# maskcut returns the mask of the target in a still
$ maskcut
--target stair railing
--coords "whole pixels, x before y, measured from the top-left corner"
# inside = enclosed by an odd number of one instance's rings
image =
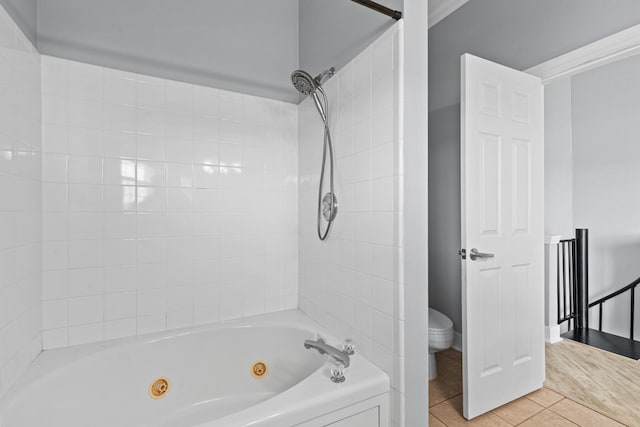
[[[604,303],[626,292],[630,292],[630,329],[629,338],[634,341],[635,301],[635,288],[640,285],[640,277],[629,284],[591,303],[587,303],[588,293],[588,229],[576,229],[576,238],[561,240],[558,245],[557,260],[557,300],[558,326],[568,320],[568,329],[571,330],[572,319],[574,329],[589,329],[588,310],[598,305],[599,314],[598,329],[602,333],[603,325],[603,307]]]
[[[588,305],[589,308],[595,307],[596,305],[599,306],[599,331],[603,332],[602,331],[603,306],[604,302],[608,301],[630,290],[631,295],[630,308],[630,339],[634,341],[634,331],[635,309],[635,289],[640,283],[640,277],[629,284],[622,288],[608,295],[593,302]]]
[[[559,325],[568,320],[568,329],[571,329],[571,319],[575,319],[573,296],[575,292],[575,238],[560,240],[558,244],[557,257],[557,316],[558,314],[557,324]]]

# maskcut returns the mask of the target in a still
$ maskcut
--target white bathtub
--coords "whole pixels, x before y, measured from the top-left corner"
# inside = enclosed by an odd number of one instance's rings
[[[330,382],[330,363],[315,350],[305,350],[303,340],[321,337],[336,347],[340,342],[298,311],[287,311],[243,320],[148,336],[43,352],[22,380],[0,400],[0,427],[166,427],[189,426],[212,427],[254,426],[258,427],[321,426],[339,422],[336,426],[387,426],[389,381],[383,372],[356,353],[352,358],[344,384]],[[149,394],[149,385],[160,376],[169,379],[169,388],[162,398],[154,399]],[[265,361],[268,371],[261,379],[252,376],[252,365],[258,361]]]

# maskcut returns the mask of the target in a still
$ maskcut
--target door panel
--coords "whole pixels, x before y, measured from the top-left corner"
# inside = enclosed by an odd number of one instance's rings
[[[539,78],[467,54],[462,56],[461,142],[462,248],[466,249],[467,257],[462,261],[464,414],[469,419],[495,408],[541,387],[544,379],[543,180],[543,88]],[[469,255],[472,248],[494,256],[472,260]]]

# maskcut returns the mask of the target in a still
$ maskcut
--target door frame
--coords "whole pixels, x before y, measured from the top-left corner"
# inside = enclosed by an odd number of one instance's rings
[[[637,24],[560,55],[529,68],[523,71],[541,78],[543,86],[584,72],[640,54],[640,24]],[[554,276],[545,276],[545,285],[547,295],[545,299],[545,337],[547,342],[552,344],[561,341],[560,334],[560,327],[557,323],[557,318],[554,307],[550,306],[557,298],[557,293]],[[562,237],[545,235],[546,244],[552,243]],[[548,262],[547,257],[544,264]]]
[[[567,77],[610,63],[629,57],[640,54],[640,24],[638,24],[561,55],[541,63],[526,70],[524,72],[540,77],[544,86],[560,78]]]

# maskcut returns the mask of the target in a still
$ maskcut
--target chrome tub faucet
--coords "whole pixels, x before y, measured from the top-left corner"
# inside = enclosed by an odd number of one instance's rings
[[[304,347],[307,349],[313,349],[317,350],[321,354],[326,354],[342,365],[345,368],[349,367],[350,363],[350,356],[345,352],[325,343],[325,341],[321,338],[317,340],[306,340],[304,343]]]

